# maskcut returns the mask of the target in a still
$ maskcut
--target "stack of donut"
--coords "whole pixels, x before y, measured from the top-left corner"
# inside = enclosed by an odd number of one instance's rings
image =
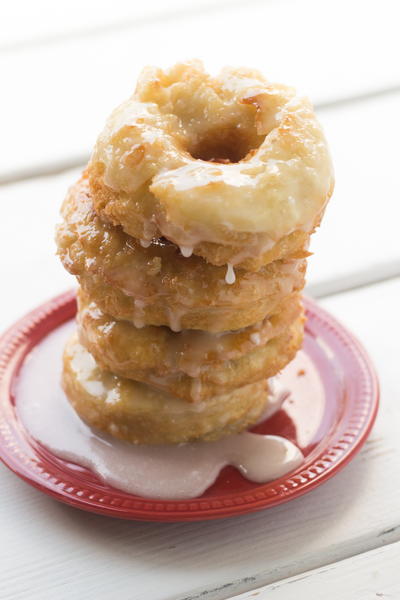
[[[333,187],[332,169],[326,142],[309,102],[284,85],[270,84],[255,70],[225,68],[217,78],[210,77],[196,60],[165,71],[151,67],[143,71],[134,94],[113,112],[98,140],[86,171],[69,193],[62,208],[63,222],[57,230],[58,251],[65,268],[77,277],[80,287],[78,294],[78,330],[64,350],[63,386],[78,415],[94,426],[114,436],[138,444],[177,443],[201,439],[210,440],[245,429],[258,420],[268,401],[268,379],[278,373],[294,356],[302,342],[304,319],[300,295],[304,282],[309,236],[319,224]]]

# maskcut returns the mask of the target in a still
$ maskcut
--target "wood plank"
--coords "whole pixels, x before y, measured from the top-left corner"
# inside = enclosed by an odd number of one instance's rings
[[[0,332],[7,327],[20,316],[48,298],[74,285],[74,280],[61,267],[55,253],[54,231],[55,225],[60,219],[59,214],[61,203],[69,186],[78,176],[79,171],[69,172],[53,177],[30,180],[14,185],[0,187],[0,204],[8,208],[3,210],[0,222],[0,231],[1,279],[8,284],[2,286],[2,293],[0,299]]]
[[[37,0],[33,3],[28,0],[17,0],[4,6],[0,23],[0,52],[4,51],[11,52],[36,45],[48,43],[57,43],[62,42],[72,37],[87,37],[100,34],[105,31],[119,31],[124,29],[141,27],[149,22],[178,17],[188,13],[192,15],[204,10],[211,11],[212,7],[219,4],[225,5],[232,4],[232,0],[192,0],[189,6],[184,0],[169,0],[167,4],[161,0],[153,0],[147,3],[126,2],[126,0],[115,0],[111,3],[106,0],[87,0],[83,3],[79,0],[61,0],[55,3],[50,0]]]
[[[398,336],[390,334],[399,331],[400,321],[398,306],[400,279],[327,299],[322,304],[349,325],[365,344],[375,362],[382,383],[382,407],[372,434],[359,456],[333,479],[308,495],[287,504],[255,514],[215,522],[172,524],[122,522],[84,513],[56,503],[20,481],[4,468],[0,470],[3,509],[0,514],[0,528],[2,532],[0,595],[4,600],[18,600],[29,596],[30,600],[49,600],[56,595],[63,599],[78,597],[82,600],[105,599],[111,596],[141,600],[146,597],[155,600],[200,599],[219,600],[365,552],[400,539],[400,439],[398,432],[400,405],[398,398]]]
[[[325,600],[375,600],[382,598],[400,598],[400,579],[399,575],[400,553],[400,542],[392,544],[327,566],[321,569],[312,570],[295,577],[284,580],[257,590],[252,591],[239,596],[235,596],[232,600],[296,600],[300,598],[318,598],[322,596]]]
[[[340,281],[344,274],[349,277],[349,281],[361,271],[375,272],[377,280],[385,263],[392,263],[391,272],[400,274],[400,245],[398,241],[397,224],[400,218],[400,182],[398,176],[397,141],[400,136],[400,115],[398,110],[400,94],[384,97],[321,111],[321,117],[330,146],[336,173],[336,184],[335,191],[319,231],[312,238],[311,251],[315,252],[309,263],[309,282],[320,286],[315,290],[320,293],[335,281],[339,288],[344,284]],[[390,126],[378,125],[382,120],[384,114]]]
[[[317,102],[324,102],[357,94],[399,85],[400,79],[397,58],[400,48],[400,41],[397,30],[397,4],[395,0],[382,0],[377,11],[375,2],[338,0],[328,4],[313,0],[271,0],[267,2],[240,3],[217,8],[211,13],[188,14],[168,20],[143,23],[140,27],[117,31],[110,30],[89,38],[81,36],[0,54],[0,68],[2,75],[2,109],[0,117],[4,155],[1,160],[0,175],[3,179],[64,163],[77,164],[88,153],[106,116],[116,104],[132,92],[138,72],[144,64],[171,65],[177,61],[195,56],[202,57],[207,67],[214,72],[223,64],[246,64],[262,69],[271,80],[287,82],[306,92]]]

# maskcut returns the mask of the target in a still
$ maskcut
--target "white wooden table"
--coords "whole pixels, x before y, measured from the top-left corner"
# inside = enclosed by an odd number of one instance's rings
[[[52,501],[0,467],[0,599],[5,600],[103,600],[113,597],[125,600],[220,600],[234,597],[245,598],[352,600],[400,599],[400,369],[400,244],[398,234],[400,209],[399,147],[400,131],[399,2],[342,0],[196,1],[190,4],[179,0],[135,4],[121,0],[61,1],[38,0],[34,3],[13,0],[0,20],[0,128],[1,136],[0,187],[0,251],[1,261],[0,330],[6,327],[27,310],[73,284],[54,256],[53,229],[64,192],[79,172],[108,111],[131,91],[142,63],[167,65],[187,57],[202,57],[210,70],[227,63],[255,65],[274,80],[292,83],[309,94],[315,102],[331,146],[337,173],[337,188],[323,224],[313,242],[314,257],[310,259],[308,291],[353,330],[364,343],[377,366],[382,388],[382,406],[374,429],[362,452],[346,469],[312,493],[287,504],[240,518],[201,523],[159,524],[119,521],[87,514]]]

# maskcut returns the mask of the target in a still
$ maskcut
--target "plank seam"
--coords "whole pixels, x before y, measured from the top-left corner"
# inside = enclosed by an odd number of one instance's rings
[[[310,565],[305,569],[286,577],[282,577],[269,581],[264,580],[269,573],[260,573],[253,576],[249,576],[230,582],[226,582],[208,590],[203,590],[189,594],[170,597],[167,600],[202,600],[203,598],[207,600],[235,600],[235,597],[247,593],[256,592],[262,588],[275,585],[282,582],[286,579],[290,579],[295,578],[295,581],[308,578],[312,571],[322,572],[326,570],[330,570],[336,564],[360,555],[395,544],[400,542],[400,535],[393,539],[383,540],[378,535],[374,541],[378,543],[367,545],[362,549],[357,550],[353,553],[350,551],[339,558],[330,562],[317,562],[313,565],[311,560]],[[237,587],[237,591],[234,596],[228,596],[219,594],[218,592],[234,588]],[[257,582],[257,587],[248,586],[247,584]],[[398,531],[400,527],[396,526],[393,530]],[[336,548],[336,555],[338,555],[339,548]],[[363,541],[359,539],[358,542],[360,545]]]
[[[91,28],[83,28],[79,30],[71,30],[63,33],[59,32],[51,35],[44,35],[41,37],[0,44],[0,54],[13,53],[37,48],[48,45],[54,45],[68,41],[98,37],[124,31],[134,30],[143,26],[156,24],[158,22],[164,22],[171,21],[187,17],[200,15],[206,12],[213,13],[223,11],[227,8],[243,7],[243,2],[240,0],[221,0],[217,3],[210,1],[200,5],[194,6],[189,3],[184,7],[176,9],[172,11],[163,11],[154,14],[141,16],[96,26]],[[264,4],[263,0],[247,0],[246,5],[253,4]]]

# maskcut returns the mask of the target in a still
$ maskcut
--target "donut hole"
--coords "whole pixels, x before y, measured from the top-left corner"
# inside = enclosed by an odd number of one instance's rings
[[[205,161],[226,164],[240,162],[259,147],[265,138],[265,136],[260,136],[251,131],[246,131],[239,126],[217,128],[207,131],[205,135],[196,141],[195,145],[188,150],[193,158]]]

